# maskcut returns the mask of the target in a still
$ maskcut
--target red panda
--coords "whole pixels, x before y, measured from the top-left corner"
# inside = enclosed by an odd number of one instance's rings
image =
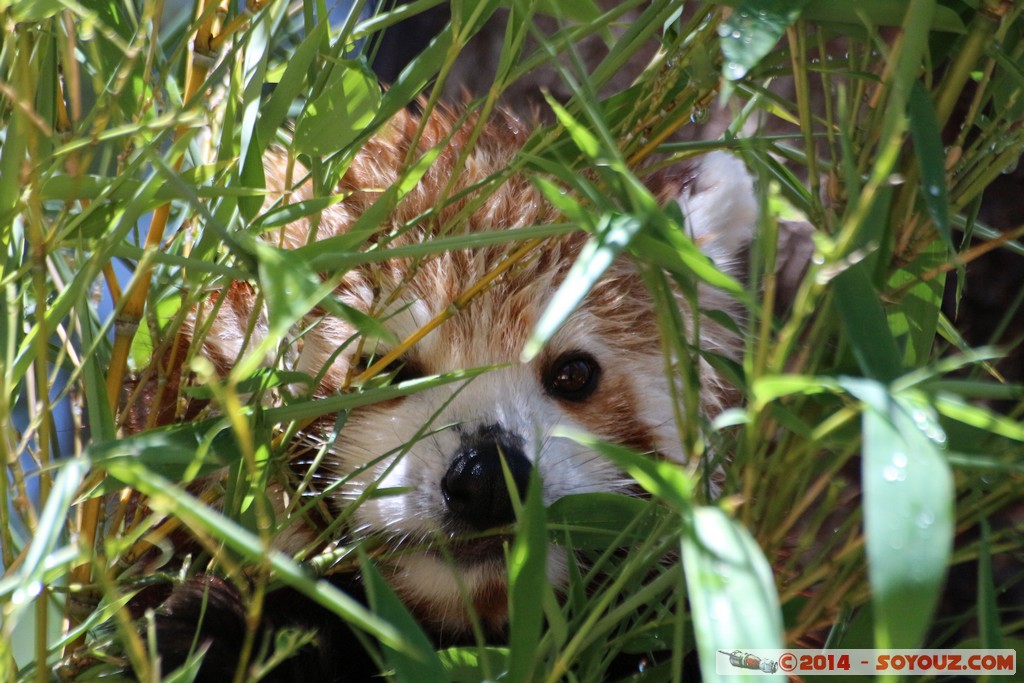
[[[306,427],[298,439],[305,448],[324,449],[316,477],[334,484],[323,496],[331,513],[347,512],[346,539],[379,538],[387,550],[378,565],[392,588],[428,632],[444,643],[468,637],[473,613],[489,634],[500,634],[508,619],[503,532],[515,519],[512,495],[523,495],[533,470],[540,476],[545,505],[571,493],[636,491],[635,484],[611,463],[557,431],[572,427],[638,451],[685,463],[656,314],[643,278],[627,256],[616,260],[538,354],[522,362],[523,346],[586,243],[587,234],[576,230],[551,239],[509,267],[386,368],[394,382],[484,366],[495,366],[467,383],[442,386],[353,410],[338,434],[326,418]],[[454,112],[437,108],[424,118],[404,111],[379,130],[354,157],[335,190],[346,198],[323,211],[317,222],[303,219],[265,237],[289,249],[346,233],[400,177],[407,163],[435,149],[440,153],[418,183],[390,211],[368,243],[388,248],[418,244],[440,236],[549,224],[562,220],[540,189],[521,174],[512,174],[495,187],[474,191],[475,184],[502,173],[512,164],[528,135],[522,124],[509,115],[495,114],[474,140],[472,116],[463,126]],[[422,257],[367,261],[343,274],[333,296],[344,305],[373,316],[398,340],[407,339],[449,310],[462,294],[503,266],[520,244],[501,243]],[[722,270],[736,272],[752,235],[756,212],[752,180],[740,160],[724,152],[713,152],[684,172],[655,174],[647,184],[661,203],[679,202],[689,234]],[[238,656],[231,643],[246,628],[238,593],[221,579],[203,578],[179,589],[157,610],[158,641],[165,668],[182,661],[194,639],[201,603],[207,605],[199,640],[213,641],[203,671],[208,681],[233,672]],[[357,327],[342,317],[315,309],[295,327],[302,330],[280,364],[318,379],[312,393],[323,398],[348,390],[350,382],[392,349],[385,340],[358,338]],[[234,281],[197,308],[182,334],[223,374],[267,334],[267,317],[253,286]],[[291,188],[286,176],[301,178],[306,171],[297,165],[287,172],[284,156],[271,154],[265,168],[272,201],[310,199],[310,183]],[[700,346],[708,352],[736,359],[743,345],[737,331],[712,317],[701,317]],[[707,361],[699,360],[700,400],[706,415],[715,414],[734,400],[733,391]],[[739,316],[738,304],[722,291],[700,285],[699,307]],[[298,623],[320,629],[330,616],[289,614],[275,619],[272,600],[265,614],[269,627]],[[552,546],[546,573],[555,586],[566,583],[565,550]],[[282,536],[281,549],[292,552],[316,534],[299,525]],[[327,635],[316,657],[324,681],[346,667],[331,663]],[[680,296],[680,312],[692,324],[690,305]]]

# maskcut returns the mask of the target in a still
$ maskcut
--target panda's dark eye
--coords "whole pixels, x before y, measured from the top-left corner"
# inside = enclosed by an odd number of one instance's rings
[[[578,351],[573,351],[561,355],[549,366],[544,378],[545,389],[552,397],[575,402],[586,400],[597,388],[601,372],[600,366],[594,357],[584,352]]]

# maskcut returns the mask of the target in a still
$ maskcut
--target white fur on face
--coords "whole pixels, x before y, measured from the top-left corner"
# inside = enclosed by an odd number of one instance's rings
[[[525,365],[516,361],[519,352],[495,349],[491,325],[502,325],[504,318],[494,297],[478,303],[499,308],[479,313],[461,343],[453,344],[443,327],[424,338],[413,351],[416,364],[429,374],[508,363],[460,385],[447,385],[353,412],[330,451],[328,479],[348,480],[334,495],[340,505],[360,501],[352,513],[352,529],[357,536],[383,536],[396,551],[389,561],[389,580],[404,601],[440,628],[462,632],[468,629],[469,609],[492,610],[505,596],[488,599],[480,595],[505,590],[505,565],[500,551],[461,562],[457,548],[445,547],[460,531],[451,526],[441,484],[465,437],[493,425],[522,441],[524,453],[541,478],[545,506],[569,494],[626,491],[632,482],[607,460],[570,439],[553,434],[559,428],[587,431],[614,440],[617,435],[546,393],[543,383],[544,364],[564,352],[583,351],[594,357],[602,369],[601,382],[593,399],[624,393],[643,397],[643,421],[662,454],[681,460],[658,340],[651,340],[649,357],[615,348],[615,340],[595,337],[592,316],[585,310],[576,313],[553,339],[547,354]],[[436,311],[420,300],[403,305],[386,322],[400,339],[424,324]],[[566,575],[565,551],[553,546],[549,550],[548,577],[555,586],[565,585]],[[501,614],[479,614],[480,618],[499,626],[505,616]],[[500,550],[497,542],[491,542],[491,550]]]

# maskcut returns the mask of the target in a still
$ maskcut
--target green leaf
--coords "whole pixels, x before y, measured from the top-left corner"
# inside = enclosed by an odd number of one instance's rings
[[[837,276],[833,282],[836,303],[843,326],[845,337],[850,346],[861,372],[866,376],[885,382],[891,381],[900,375],[902,370],[900,356],[881,303],[862,264],[856,264]]]
[[[907,0],[858,0],[854,2],[845,2],[833,0],[812,0],[806,6],[802,14],[803,18],[810,21],[845,23],[863,26],[867,23],[873,26],[899,26],[906,16]],[[943,31],[955,33],[966,33],[966,27],[957,12],[952,7],[940,6],[935,9],[934,16],[930,17],[928,28],[933,31]]]
[[[631,253],[663,269],[684,280],[696,277],[710,285],[732,294],[738,301],[743,301],[746,295],[742,285],[733,277],[717,269],[708,256],[687,237],[681,231],[672,236],[671,242],[644,231],[637,235],[632,243]]]
[[[391,259],[420,258],[453,250],[476,249],[496,244],[517,243],[536,238],[564,235],[576,231],[576,226],[564,224],[549,224],[522,228],[499,229],[494,231],[461,233],[443,237],[432,237],[428,240],[391,248],[376,248],[366,251],[353,251],[350,244],[344,239],[348,234],[325,239],[295,250],[318,272],[343,272],[363,263],[376,263]]]
[[[901,363],[906,367],[920,366],[930,359],[936,338],[945,280],[944,274],[924,281],[920,275],[947,261],[947,248],[939,241],[933,241],[923,249],[913,263],[894,272],[888,283],[890,290],[905,286],[909,287],[904,295],[890,312],[888,318],[891,332],[896,338],[906,334],[906,341]]]
[[[440,660],[428,638],[405,606],[381,575],[371,561],[363,557],[361,564],[361,573],[373,613],[397,630],[403,637],[402,648],[384,644],[383,651],[388,663],[394,668],[395,676],[398,681],[443,683],[449,680]]]
[[[381,92],[376,78],[362,62],[343,60],[334,65],[322,92],[309,103],[298,119],[293,142],[297,151],[316,156],[323,156],[342,149],[360,137],[374,118],[381,104]]]
[[[1000,624],[999,611],[992,568],[991,528],[987,519],[982,519],[980,524],[981,536],[978,555],[977,580],[977,621],[979,629],[979,638],[981,647],[988,649],[1000,649],[1004,647]]]
[[[547,539],[542,487],[537,471],[532,469],[527,496],[519,516],[519,526],[509,557],[509,653],[510,665],[507,680],[514,683],[534,680],[533,673],[538,662],[536,657],[544,620],[542,595],[552,590],[547,577]]]
[[[945,245],[953,250],[952,232],[950,217],[951,213],[945,167],[945,154],[940,130],[928,92],[920,81],[914,81],[908,101],[909,124],[919,171],[921,175],[921,191],[926,208]]]
[[[995,110],[1008,120],[1019,120],[1024,113],[1024,69],[1019,62],[1019,58],[1009,54],[1008,46],[1004,41],[992,40],[987,42],[987,54],[993,57],[998,63],[1001,70],[995,72],[991,86]]]
[[[548,527],[551,541],[565,544],[574,549],[607,549],[612,544],[622,547],[643,542],[649,538],[658,525],[665,511],[664,507],[636,497],[606,493],[589,493],[564,496],[555,501],[547,511]]]
[[[17,622],[16,614],[29,605],[47,583],[44,576],[54,555],[58,539],[65,533],[65,522],[71,513],[71,504],[75,499],[88,471],[88,459],[76,457],[67,459],[59,468],[29,545],[15,574],[16,582],[11,601],[5,608],[5,619],[11,618],[13,623]]]
[[[493,671],[505,671],[508,667],[508,658],[509,654],[507,648],[495,647],[457,647],[439,651],[438,655],[444,667],[449,680],[458,682],[475,683],[488,680],[484,672]]]
[[[739,80],[774,48],[783,34],[799,17],[808,0],[746,0],[739,4],[719,28],[721,47],[726,59],[723,65],[723,75],[730,80]]]
[[[184,423],[147,431],[129,436],[90,444],[86,450],[86,455],[97,468],[117,467],[125,461],[148,470],[172,481],[187,482],[203,474],[207,474],[241,459],[241,453],[232,433],[220,419],[211,419],[198,422]]]
[[[259,368],[249,378],[241,380],[234,386],[234,390],[241,394],[263,393],[273,388],[292,384],[305,385],[312,390],[313,379],[306,373],[294,371],[278,370],[271,368]],[[182,392],[188,396],[194,398],[210,399],[215,398],[216,393],[209,384],[183,387]]]
[[[902,396],[894,396],[881,384],[865,379],[843,378],[842,386],[864,403],[862,470],[864,519],[868,568],[875,622],[875,648],[912,648],[920,646],[929,626],[940,594],[951,552],[954,528],[954,494],[952,474],[940,448],[945,439],[933,410],[927,404]]]
[[[597,228],[597,234],[586,243],[562,283],[539,319],[532,334],[524,346],[521,358],[525,363],[534,357],[578,306],[619,255],[628,247],[633,238],[643,227],[643,223],[638,217],[630,215],[603,216]]]
[[[170,295],[156,302],[154,309],[143,323],[139,325],[136,335],[132,341],[130,354],[135,368],[145,368],[153,361],[156,346],[152,337],[150,327],[146,322],[151,318],[155,318],[155,323],[158,331],[163,330],[179,310],[181,305],[181,297],[179,293],[175,292]]]
[[[238,200],[239,211],[246,221],[250,221],[259,211],[263,203],[263,196],[261,192],[265,187],[263,153],[264,149],[256,132],[256,127],[262,104],[262,90],[265,82],[272,36],[270,10],[255,15],[250,29],[245,35],[246,45],[242,67],[243,89],[240,106],[241,114],[237,123],[238,144],[241,152],[240,157],[239,179],[241,187],[252,189],[253,193],[240,196]],[[232,140],[233,136],[224,140]]]
[[[1024,426],[1021,422],[993,412],[981,406],[969,404],[959,397],[950,395],[940,395],[933,398],[935,408],[946,417],[987,432],[1017,441],[1024,441]]]
[[[259,117],[256,129],[258,138],[264,149],[270,144],[279,126],[287,119],[289,110],[296,98],[303,93],[308,93],[310,86],[307,79],[307,73],[318,53],[318,47],[329,31],[330,21],[319,22],[315,27],[289,55],[287,65],[266,104],[260,108]]]
[[[311,271],[307,263],[294,251],[277,248],[258,240],[255,244],[260,282],[267,301],[268,317],[272,333],[281,334],[298,319],[307,314],[310,310],[324,295],[323,284],[318,276]]]
[[[346,199],[347,194],[334,194],[322,197],[317,197],[270,208],[256,219],[250,227],[250,232],[261,232],[286,225],[318,213]]]
[[[251,191],[238,197],[238,205],[240,213],[246,221],[251,221],[259,212],[263,205],[265,197],[263,191],[266,187],[264,162],[261,154],[259,141],[255,137],[250,140],[249,150],[244,159],[239,178],[241,187]]]
[[[444,141],[429,150],[406,170],[397,182],[385,189],[369,207],[341,234],[317,241],[294,251],[310,261],[317,259],[318,268],[323,268],[318,257],[324,254],[342,254],[348,257],[372,235],[380,231],[390,213],[400,200],[415,188],[426,173],[432,166],[444,148]]]
[[[783,622],[771,567],[748,531],[718,508],[702,507],[694,510],[690,517],[681,544],[687,590],[704,681],[719,681],[715,663],[719,650],[754,649],[774,649],[783,647]],[[783,676],[774,676],[775,680],[785,680]],[[731,677],[720,680],[735,680]]]
[[[31,22],[40,22],[51,17],[65,8],[65,0],[15,0],[10,3],[11,20],[16,23]]]
[[[625,447],[603,441],[588,434],[568,429],[556,428],[553,435],[569,438],[609,459],[633,478],[646,490],[681,512],[692,508],[693,486],[689,476],[680,464],[654,458],[650,456],[637,453]]]
[[[575,144],[586,157],[593,161],[598,161],[604,156],[601,144],[597,137],[581,124],[546,91],[544,97],[554,113],[558,121],[566,130]]]
[[[85,418],[88,422],[91,441],[98,441],[112,438],[117,430],[105,388],[106,377],[109,371],[109,362],[100,353],[83,353],[81,370],[82,374],[81,382],[85,406]],[[73,307],[74,313],[82,323],[79,328],[81,337],[81,348],[86,349],[94,348],[97,338],[101,333],[98,325],[90,324],[91,313],[89,301],[79,300]]]
[[[263,417],[270,423],[282,423],[306,420],[391,400],[454,382],[467,382],[500,366],[487,366],[410,380],[398,384],[346,393],[325,398],[298,402],[263,410]]]
[[[806,395],[835,391],[841,388],[834,378],[802,375],[770,375],[757,378],[754,383],[752,391],[754,399],[753,405],[758,409],[779,398],[795,394]]]

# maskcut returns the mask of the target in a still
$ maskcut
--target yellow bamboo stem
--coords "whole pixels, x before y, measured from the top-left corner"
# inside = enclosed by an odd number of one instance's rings
[[[115,324],[115,334],[106,385],[107,398],[116,422],[120,395],[127,367],[128,355],[148,297],[152,267],[144,258],[134,274]],[[194,101],[209,72],[213,57],[209,49],[211,37],[217,31],[222,13],[218,11],[220,0],[202,0],[201,23],[193,45],[193,51],[186,76],[186,87],[183,102],[186,107]],[[92,497],[81,506],[79,530],[82,548],[95,548],[103,497]],[[170,213],[170,202],[158,207],[154,213],[144,245],[145,250],[155,250],[161,243]],[[92,563],[86,562],[73,568],[70,576],[72,585],[80,586],[90,584],[92,577]],[[73,651],[83,643],[81,637],[68,645],[67,652]],[[183,125],[175,130],[175,140],[181,139],[187,129]],[[180,157],[172,163],[173,170],[178,170],[184,160]],[[78,621],[74,614],[69,614],[69,620],[73,627]]]
[[[547,238],[542,237],[528,240],[518,249],[507,256],[497,266],[468,288],[430,321],[408,337],[353,379],[353,384],[359,385],[378,374],[389,365],[400,358],[404,353],[427,335],[466,307],[470,301],[488,287],[502,274],[543,243]]]

